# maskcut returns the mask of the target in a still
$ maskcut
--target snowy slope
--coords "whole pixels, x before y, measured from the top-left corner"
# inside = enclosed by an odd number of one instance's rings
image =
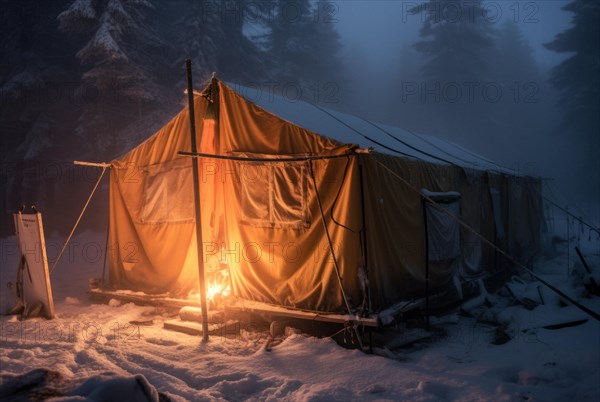
[[[197,400],[361,400],[374,401],[397,400],[432,401],[600,401],[600,324],[592,319],[582,325],[558,330],[548,330],[530,324],[541,310],[499,306],[493,313],[507,318],[512,339],[503,345],[492,345],[495,328],[473,318],[450,316],[435,320],[433,324],[445,330],[445,334],[419,346],[391,351],[383,349],[375,350],[380,355],[368,355],[355,350],[346,350],[330,339],[320,339],[297,334],[290,336],[269,352],[264,347],[268,335],[244,324],[225,337],[213,336],[208,344],[202,344],[198,337],[163,330],[162,321],[171,318],[164,310],[111,301],[108,305],[90,304],[85,295],[88,277],[100,275],[101,259],[86,257],[80,252],[74,252],[72,258],[59,265],[53,277],[57,320],[36,319],[22,321],[6,316],[1,317],[0,351],[1,367],[0,397],[14,387],[16,376],[41,368],[51,370],[54,386],[62,395],[56,400],[158,400],[158,392],[174,401]],[[10,302],[5,283],[13,279],[14,258],[4,251],[1,272],[3,309]],[[85,233],[75,239],[82,251],[87,244],[102,244],[105,235]],[[552,312],[554,316],[573,314],[556,306]],[[14,238],[2,240],[2,250],[9,250]],[[592,300],[585,300],[597,309],[600,305]],[[60,238],[49,241],[60,243]]]

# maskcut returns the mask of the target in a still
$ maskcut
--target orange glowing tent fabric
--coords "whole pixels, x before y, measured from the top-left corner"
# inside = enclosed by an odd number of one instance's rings
[[[202,216],[202,243],[207,274],[227,268],[233,295],[240,298],[300,309],[327,312],[347,312],[348,305],[354,311],[378,312],[398,302],[424,296],[425,270],[424,226],[422,198],[413,189],[427,188],[432,191],[461,191],[461,216],[485,235],[495,234],[497,223],[496,215],[508,223],[506,211],[494,214],[490,185],[492,174],[481,170],[474,173],[457,166],[357,150],[359,146],[330,138],[327,132],[316,133],[280,117],[250,101],[228,85],[216,79],[211,95],[215,118],[208,112],[209,102],[204,96],[195,96],[195,111],[199,153],[232,157],[237,159],[198,158]],[[184,297],[197,293],[198,282],[192,174],[193,159],[178,153],[191,150],[189,116],[187,107],[148,140],[113,162],[110,181],[109,282],[113,288]],[[471,244],[462,244],[463,258],[430,264],[430,291],[437,292],[449,287],[458,270],[469,271],[470,267],[492,264],[490,254],[478,252],[481,246],[470,238]],[[538,208],[539,191],[529,190],[518,193],[523,216],[531,216],[528,227],[533,234],[539,226],[539,217],[528,213]],[[520,242],[533,248],[539,238],[523,231]],[[412,188],[400,181],[391,172],[407,179]],[[272,161],[278,158],[298,158],[294,161]],[[307,156],[324,158],[306,160]]]
[[[312,173],[308,162],[261,163],[202,159],[200,163],[200,185],[203,231],[203,244],[207,270],[226,263],[230,271],[233,293],[239,297],[306,309],[335,311],[344,306],[340,285],[324,233],[313,183],[314,176],[326,216],[335,213],[346,228],[329,221],[328,225],[347,295],[351,300],[361,300],[357,278],[360,245],[358,231],[360,205],[350,199],[359,199],[354,158],[311,161]],[[195,242],[191,169],[192,159],[177,154],[190,149],[188,110],[184,110],[155,135],[120,159],[112,162],[110,204],[110,284],[114,287],[146,292],[186,296],[197,288],[197,259]],[[203,118],[208,102],[201,96],[195,98],[198,133],[199,152],[209,154],[263,156],[342,154],[352,148],[284,121],[251,104],[219,82],[219,136],[215,135],[215,124]]]

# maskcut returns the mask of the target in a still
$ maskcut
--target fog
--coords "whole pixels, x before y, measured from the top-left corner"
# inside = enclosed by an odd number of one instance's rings
[[[391,59],[390,48],[400,49],[403,44],[412,45],[418,38],[418,31],[422,25],[423,15],[412,15],[409,11],[411,7],[420,3],[414,0],[404,1],[372,0],[374,1],[352,1],[336,2],[335,17],[338,31],[342,37],[346,49],[354,47],[360,48],[369,59],[376,60],[399,61]],[[535,60],[547,69],[561,61],[566,57],[544,48],[542,44],[549,42],[560,32],[570,26],[570,16],[560,8],[568,4],[568,0],[518,1],[488,1],[483,2],[490,15],[488,19],[498,26],[505,20],[516,21],[532,48]]]
[[[344,45],[344,56],[352,79],[346,84],[350,92],[355,88],[360,88],[361,97],[355,102],[356,113],[362,113],[377,119],[389,121],[401,126],[408,124],[397,117],[402,108],[402,103],[396,105],[393,111],[381,111],[384,101],[391,93],[401,91],[402,87],[397,81],[404,65],[417,65],[423,61],[416,52],[410,53],[412,60],[402,60],[402,50],[412,50],[413,44],[419,40],[419,30],[422,26],[424,15],[414,15],[409,12],[410,8],[420,3],[415,1],[383,1],[366,2],[360,1],[336,2],[336,23]],[[570,16],[560,9],[569,2],[553,0],[532,2],[486,1],[487,9],[491,14],[489,18],[497,30],[504,21],[514,22],[531,48],[533,56],[541,74],[535,81],[537,85],[545,85],[541,81],[547,74],[549,70],[568,56],[547,50],[542,44],[549,42],[560,32],[570,25]],[[478,133],[465,133],[457,142],[491,157],[501,163],[510,164],[520,161],[510,159],[511,148],[500,150],[481,144],[474,138]],[[420,131],[428,131],[426,123],[420,126],[418,122],[410,122],[411,128]],[[539,120],[540,128],[545,127],[547,116],[530,116],[532,121]],[[531,133],[531,146],[539,145],[540,132]],[[452,136],[442,130],[435,130],[429,134],[452,139]],[[540,95],[536,94],[534,102],[541,102]],[[365,92],[364,86],[376,88]],[[512,60],[506,60],[507,65],[511,65]],[[435,119],[435,116],[428,115],[428,119]],[[373,99],[365,98],[366,93]]]
[[[349,69],[350,79],[346,84],[352,104],[347,107],[353,112],[372,119],[384,121],[419,132],[449,139],[516,170],[548,178],[547,184],[565,197],[561,200],[596,205],[599,198],[598,188],[600,184],[597,173],[581,165],[582,156],[590,145],[561,129],[559,97],[554,88],[547,82],[551,69],[569,57],[573,53],[557,53],[546,48],[543,44],[550,42],[560,33],[571,26],[572,15],[561,9],[570,1],[553,0],[549,1],[484,1],[483,8],[495,31],[509,23],[517,27],[531,51],[537,74],[522,82],[523,76],[509,77],[517,83],[522,96],[531,96],[526,103],[514,96],[516,91],[505,91],[504,97],[521,111],[505,115],[511,125],[501,124],[491,119],[480,125],[473,125],[465,121],[463,125],[449,126],[444,115],[436,114],[436,102],[407,92],[409,82],[420,86],[427,80],[416,72],[423,61],[422,56],[414,51],[414,44],[419,41],[419,33],[427,13],[413,14],[409,10],[421,2],[415,1],[352,1],[336,3],[336,24],[344,45],[344,58]],[[463,113],[478,113],[478,108],[488,100],[475,96],[473,103],[461,102],[466,95],[466,89],[457,103]],[[454,17],[455,21],[471,18],[463,8],[463,15]],[[502,61],[508,71],[515,60],[507,59]],[[444,99],[443,93],[439,103],[453,103],[454,99]],[[597,206],[588,211],[598,217]],[[486,81],[494,82],[494,77],[489,77]],[[443,2],[438,2],[437,6],[444,7]],[[582,178],[582,172],[588,173]]]
[[[0,39],[3,63],[0,67],[0,111],[3,221],[18,204],[36,202],[44,209],[78,210],[93,182],[70,164],[75,159],[108,162],[135,146],[161,127],[183,106],[184,59],[192,58],[197,88],[215,71],[219,78],[241,84],[291,86],[302,89],[305,100],[380,122],[447,139],[521,173],[541,177],[560,205],[577,205],[594,223],[600,221],[599,110],[598,11],[600,3],[579,0],[525,1],[432,0],[424,1],[314,1],[310,0],[264,1],[177,0],[137,2],[125,0],[3,1],[0,16]],[[93,215],[94,226],[104,227],[105,212]],[[106,183],[98,204],[106,202]],[[62,194],[73,193],[66,202]]]

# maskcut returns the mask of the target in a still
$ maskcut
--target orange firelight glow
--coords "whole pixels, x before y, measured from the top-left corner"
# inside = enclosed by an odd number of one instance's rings
[[[229,296],[231,292],[229,273],[227,269],[221,269],[215,271],[209,270],[206,275],[206,299],[212,304],[218,304],[219,299]],[[193,293],[188,295],[189,298],[200,300],[200,293]]]
[[[230,289],[229,284],[223,283],[212,282],[207,284],[206,295],[207,299],[212,301],[219,295],[225,297],[230,294]]]

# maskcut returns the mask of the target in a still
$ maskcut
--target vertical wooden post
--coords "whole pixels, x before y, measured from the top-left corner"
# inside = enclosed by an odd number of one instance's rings
[[[570,224],[569,220],[570,218],[568,210],[568,204],[566,207],[566,214],[567,234],[567,267],[566,265],[567,271],[567,278],[565,279],[569,280],[570,274]]]
[[[198,264],[199,283],[202,315],[202,322],[203,342],[207,342],[209,338],[208,331],[208,321],[205,280],[204,263],[202,236],[201,208],[200,201],[199,170],[198,168],[199,157],[192,158],[192,165],[194,192],[196,231]],[[186,68],[190,124],[191,146],[191,153],[197,153],[196,130],[195,124],[194,99],[192,76],[191,59],[186,59]]]
[[[422,204],[424,221],[425,243],[425,286],[426,308],[426,329],[429,330],[430,322],[429,294],[429,231],[427,221],[427,200],[422,196]]]
[[[367,224],[365,204],[364,178],[362,156],[358,153],[357,158],[359,170],[360,183],[361,205],[362,225],[362,229],[359,234],[360,235],[362,264],[368,279],[369,270],[368,269],[368,259],[367,236]],[[372,310],[370,290],[370,286],[367,286],[366,290],[367,304],[367,309],[370,314]]]

